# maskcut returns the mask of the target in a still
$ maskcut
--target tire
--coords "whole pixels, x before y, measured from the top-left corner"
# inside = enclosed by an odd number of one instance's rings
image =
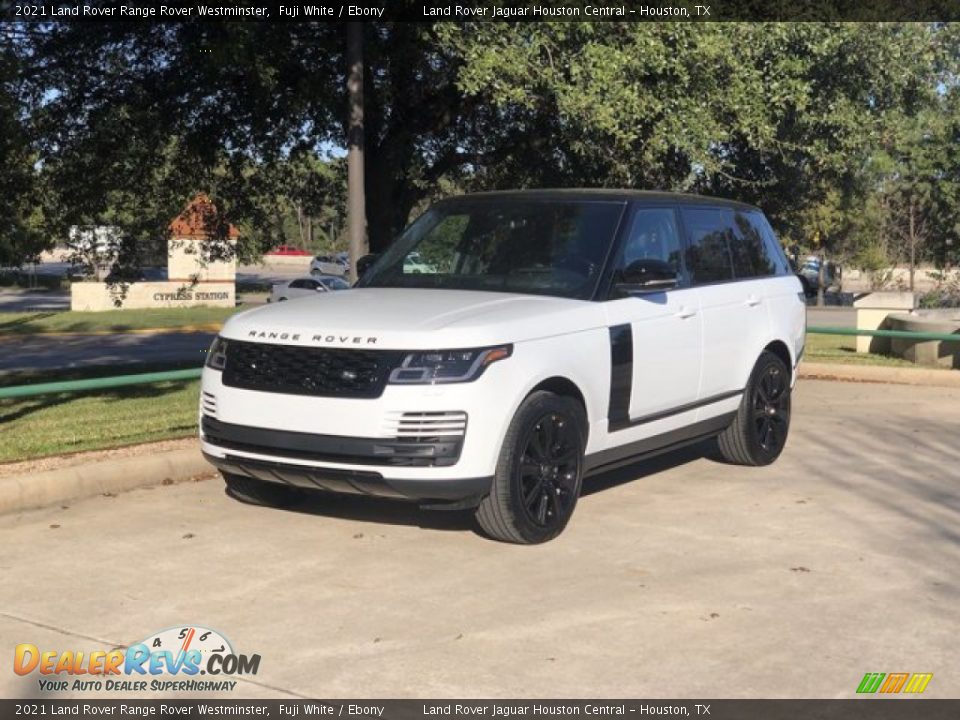
[[[285,297],[280,297],[278,300],[278,302],[283,302],[287,301],[287,298]]]
[[[229,495],[245,503],[269,507],[283,508],[293,506],[303,498],[303,494],[299,489],[244,476],[222,473]]]
[[[778,458],[784,448],[789,432],[791,403],[790,370],[778,356],[768,351],[764,351],[754,367],[735,417],[731,424],[718,438],[719,448],[724,459],[731,463],[749,466],[761,466],[770,464]]]
[[[500,453],[490,494],[480,503],[475,516],[483,531],[493,539],[518,544],[536,544],[551,540],[563,531],[574,511],[581,490],[587,430],[585,411],[577,401],[548,392],[538,391],[526,398],[517,411],[509,427]]]

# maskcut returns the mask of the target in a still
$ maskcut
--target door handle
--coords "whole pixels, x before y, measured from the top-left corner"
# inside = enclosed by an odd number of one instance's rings
[[[750,294],[745,302],[746,305],[751,307],[759,305],[762,301],[762,298],[752,294]]]
[[[685,307],[681,307],[677,312],[675,316],[682,319],[686,319],[694,316],[698,313],[696,309],[689,309]]]

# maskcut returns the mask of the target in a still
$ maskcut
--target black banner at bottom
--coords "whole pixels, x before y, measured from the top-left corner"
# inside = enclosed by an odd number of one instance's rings
[[[955,720],[960,717],[960,700],[925,700],[921,698],[885,698],[876,696],[847,700],[591,700],[222,700],[216,699],[172,700],[0,700],[0,719],[22,718],[30,720],[49,718],[221,718],[276,718],[286,720],[310,718],[341,718],[345,720],[445,720],[472,718],[495,720],[582,718],[589,720],[619,718],[642,720],[665,717],[700,718],[711,720],[851,719],[878,720]]]

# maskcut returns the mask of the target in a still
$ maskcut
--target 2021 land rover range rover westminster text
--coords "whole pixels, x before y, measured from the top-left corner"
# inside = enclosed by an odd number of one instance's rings
[[[715,198],[629,191],[543,190],[476,194],[439,201],[409,226],[351,290],[303,298],[238,314],[229,320],[211,348],[203,375],[200,414],[202,450],[220,470],[235,498],[284,506],[306,489],[377,495],[475,510],[479,524],[492,538],[519,543],[545,542],[563,531],[576,506],[583,478],[656,452],[715,436],[728,462],[766,466],[779,456],[789,431],[791,393],[804,343],[805,305],[801,287],[764,215],[755,207]]]

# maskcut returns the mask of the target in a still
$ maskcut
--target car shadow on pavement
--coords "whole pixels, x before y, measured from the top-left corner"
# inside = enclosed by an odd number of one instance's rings
[[[414,526],[429,530],[452,531],[470,531],[485,536],[475,520],[471,509],[456,510],[425,508],[414,502],[386,499],[367,496],[305,491],[301,500],[283,511],[330,517],[375,524]],[[584,480],[581,498],[603,491],[706,457],[712,459],[720,458],[714,441],[708,440],[589,477]],[[226,489],[227,496],[234,499]]]
[[[345,519],[376,524],[402,525],[417,526],[424,529],[462,531],[476,529],[472,510],[436,510],[423,508],[414,502],[365,496],[306,491],[303,500],[287,509],[287,511]]]
[[[662,472],[704,458],[723,463],[715,439],[709,439],[694,444],[638,460],[627,465],[586,478],[584,482],[581,497],[585,497],[595,493],[600,492]]]

